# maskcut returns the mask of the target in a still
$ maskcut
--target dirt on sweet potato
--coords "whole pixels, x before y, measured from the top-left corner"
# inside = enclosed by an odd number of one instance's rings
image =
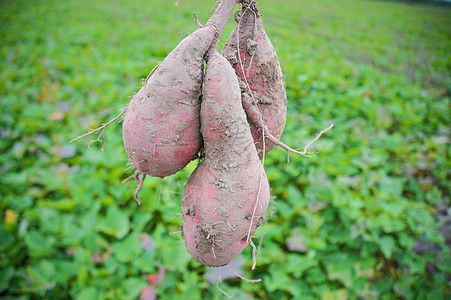
[[[201,109],[201,131],[204,143],[205,157],[190,177],[184,189],[182,201],[182,216],[183,220],[182,233],[187,249],[196,260],[208,266],[217,267],[227,264],[241,253],[249,243],[256,229],[262,224],[270,197],[270,190],[265,171],[257,153],[246,116],[241,104],[241,95],[237,78],[228,61],[216,51],[210,51],[206,69],[205,80]]]
[[[126,151],[132,163],[138,171],[152,176],[163,177],[173,174],[184,167],[197,156],[202,144],[199,128],[199,116],[204,64],[203,58],[215,37],[222,32],[230,14],[237,2],[236,0],[223,0],[206,25],[200,28],[183,40],[165,59],[151,76],[147,78],[143,86],[133,97],[124,116],[123,131],[123,140]]]
[[[250,96],[252,100],[252,105],[257,106],[263,120],[269,131],[276,139],[280,139],[285,125],[286,117],[287,100],[286,96],[284,78],[276,52],[264,29],[262,19],[255,1],[241,1],[243,5],[241,10],[235,14],[236,27],[232,32],[223,48],[222,53],[229,61],[235,70],[237,75],[241,82],[242,91]],[[251,131],[260,156],[261,158],[268,153],[275,145],[272,141],[263,141],[263,129],[250,118]]]

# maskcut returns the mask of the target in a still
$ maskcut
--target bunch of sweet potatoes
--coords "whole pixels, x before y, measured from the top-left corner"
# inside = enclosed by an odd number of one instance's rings
[[[287,103],[283,75],[274,48],[265,32],[256,2],[252,0],[221,0],[215,12],[207,23],[184,39],[147,78],[142,87],[133,97],[124,113],[123,140],[126,151],[137,172],[139,183],[135,196],[138,201],[137,193],[146,175],[164,177],[175,173],[187,165],[193,159],[201,157],[201,161],[189,178],[184,189],[182,201],[182,235],[189,253],[198,261],[208,266],[216,267],[226,265],[241,253],[249,243],[253,245],[251,238],[264,220],[270,197],[269,183],[261,160],[276,145],[300,154],[306,153],[293,150],[279,141],[285,125]],[[232,11],[239,1],[243,8],[234,15],[237,24],[220,54],[217,48],[218,40]]]
[[[232,64],[217,50],[218,39],[237,0],[222,0],[211,19],[202,27],[183,40],[166,58],[146,81],[140,91],[135,94],[125,114],[123,126],[123,139],[126,150],[134,166],[142,173],[160,177],[168,176],[178,171],[196,157],[203,145],[203,159],[188,180],[183,193],[182,204],[183,223],[181,230],[187,249],[194,258],[205,265],[214,267],[226,265],[243,251],[258,227],[262,224],[270,197],[269,184],[260,158],[273,147],[273,143],[263,141],[265,133],[274,133],[276,138],[281,136],[285,122],[287,104],[282,72],[273,47],[264,31],[255,2],[243,4],[241,19],[224,47],[223,51]],[[204,73],[204,59],[207,65]]]

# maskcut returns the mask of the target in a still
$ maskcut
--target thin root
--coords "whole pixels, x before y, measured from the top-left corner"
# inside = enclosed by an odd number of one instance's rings
[[[251,245],[253,249],[253,255],[252,253],[253,259],[252,271],[253,269],[254,271],[256,264],[256,250],[257,250],[254,243],[252,241],[251,232],[256,211],[257,206],[259,202],[259,198],[261,186],[263,179],[261,174],[257,193],[256,201],[254,207],[254,208],[251,219],[248,233],[247,238],[247,240]]]
[[[129,163],[129,166],[123,170],[126,171],[134,168],[134,167],[132,163]]]
[[[90,149],[90,147],[93,143],[97,142],[101,143],[102,147],[101,146],[101,151],[104,151],[104,139],[101,139],[103,135],[105,128],[105,126],[100,132],[96,140],[92,140],[87,143],[88,149]]]
[[[136,170],[133,176],[138,183],[138,185],[135,191],[134,196],[134,197],[138,204],[140,206],[142,203],[138,196],[140,190],[141,190],[146,174],[140,171]]]
[[[196,13],[193,13],[194,17],[194,22],[201,28],[205,27],[203,26],[205,25],[202,25],[197,16]]]
[[[316,139],[314,139],[308,143],[304,149],[302,156],[303,154],[304,156],[307,152],[307,149],[316,141],[320,138],[322,134],[328,131],[333,128],[334,124],[332,123],[329,127],[321,131],[315,138]]]
[[[218,275],[218,280],[216,284],[216,288],[228,298],[229,298],[230,300],[231,296],[219,287],[219,283],[222,282],[222,278],[220,274],[219,269],[217,269]]]
[[[267,233],[271,231],[273,229],[268,229],[270,230],[265,230],[265,231],[257,235],[254,235],[253,238],[257,238],[262,237]],[[259,247],[258,250],[259,253],[261,248],[261,247]],[[265,226],[268,224],[263,225]]]
[[[268,218],[265,218],[265,221],[263,229],[263,233],[257,236],[253,236],[256,237],[260,237],[261,235],[260,241],[259,239],[258,252],[261,259],[261,257],[263,240],[264,236],[267,232],[271,230],[265,231],[268,221],[273,217],[274,209],[274,200],[272,196],[270,199],[270,213]]]
[[[239,274],[231,269],[228,264],[227,266],[226,264],[226,268],[233,274],[237,277],[245,281],[251,283],[255,283],[263,281],[261,280],[263,279],[258,279],[254,280],[248,279]]]
[[[106,127],[112,123],[117,120],[123,115],[124,115],[127,109],[126,107],[120,114],[107,123],[103,125],[96,129],[92,130],[89,132],[74,139],[69,142],[69,144],[70,144],[78,140],[86,137],[94,133],[104,129]]]
[[[215,6],[205,15],[208,16],[212,13],[214,12],[212,11],[215,11],[219,4],[221,0],[217,0]]]
[[[259,202],[260,189],[261,187],[262,177],[261,175],[258,188],[256,200],[253,211],[248,232],[247,239],[249,242],[251,239],[251,233],[253,222],[255,215],[257,206]]]
[[[303,151],[301,151],[295,150],[291,148],[283,143],[278,139],[271,134],[266,126],[264,126],[265,137],[270,141],[280,147],[288,151],[288,152],[292,152],[303,156],[306,156],[308,148],[321,137],[322,134],[330,130],[334,125],[335,124],[331,124],[329,127],[323,130],[311,141],[306,146]],[[289,157],[287,153],[287,160],[289,163]]]
[[[143,85],[147,83],[148,80],[156,70],[159,66],[159,62],[150,72],[146,78],[143,84]]]
[[[135,175],[134,174],[130,176],[123,180],[121,183],[125,183],[126,182],[130,179],[135,177]]]
[[[253,249],[252,254],[253,260],[253,264],[251,269],[254,270],[256,269],[256,259],[257,249],[251,238],[249,238],[249,242]]]

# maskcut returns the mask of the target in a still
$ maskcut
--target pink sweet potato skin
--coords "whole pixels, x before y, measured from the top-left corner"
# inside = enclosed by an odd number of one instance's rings
[[[153,75],[147,80],[143,86],[133,97],[126,111],[123,124],[123,140],[126,151],[134,166],[139,170],[151,176],[164,177],[172,174],[180,170],[196,157],[202,144],[199,129],[200,101],[203,72],[203,57],[210,45],[215,35],[215,29],[211,26],[207,26],[196,31],[183,40],[165,59],[158,67]]]
[[[203,58],[216,36],[221,34],[232,11],[237,4],[237,0],[222,0],[214,13],[204,27],[200,28],[183,40],[165,59],[158,67],[154,74],[148,79],[140,90],[133,97],[124,116],[123,131],[123,142],[127,153],[134,167],[145,174],[158,177],[164,177],[175,173],[180,170],[196,157],[202,145],[202,140],[199,130],[200,100],[202,89],[204,63]]]
[[[270,197],[270,189],[266,174],[258,156],[242,105],[238,81],[233,69],[225,58],[217,52],[210,51],[207,64],[201,109],[201,131],[204,142],[205,158],[199,165],[189,178],[183,193],[182,204],[182,234],[188,251],[197,261],[208,266],[215,267],[226,265],[240,254],[248,244],[248,236],[252,237],[258,227],[262,224]]]
[[[235,19],[239,22],[229,37],[222,51],[222,53],[231,63],[243,85],[246,78],[255,100],[256,104],[262,115],[264,123],[268,128],[270,133],[279,140],[285,126],[287,106],[284,78],[276,52],[264,29],[262,20],[255,1],[250,6],[243,4],[243,9],[236,14]],[[263,137],[261,128],[251,121],[250,122],[252,135],[259,153],[260,157],[263,157]],[[274,144],[266,140],[264,145],[265,151],[264,156],[274,147]],[[246,91],[247,86],[243,87]]]

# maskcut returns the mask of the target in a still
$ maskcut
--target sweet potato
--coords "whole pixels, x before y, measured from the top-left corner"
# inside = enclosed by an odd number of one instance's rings
[[[281,136],[285,126],[287,106],[284,78],[276,52],[271,42],[265,32],[262,20],[257,6],[256,1],[242,0],[242,10],[236,13],[235,18],[237,25],[230,35],[221,53],[229,60],[241,82],[244,92],[250,93],[252,101],[251,105],[258,106],[263,122],[267,127],[268,131],[278,140]],[[251,130],[260,158],[265,155],[276,145],[271,141],[264,141],[262,128],[254,120],[250,119]]]
[[[228,264],[232,260],[240,254],[249,243],[252,236],[263,221],[270,197],[270,188],[263,166],[258,156],[242,105],[239,84],[234,71],[227,60],[215,50],[209,51],[205,77],[201,109],[201,131],[204,143],[205,158],[190,176],[184,189],[182,201],[182,215],[183,223],[181,230],[188,251],[197,261],[208,266],[216,267]]]
[[[230,14],[238,0],[223,0],[213,15],[204,27],[197,30],[182,41],[165,59],[145,82],[141,89],[134,95],[125,113],[123,125],[123,140],[126,151],[132,163],[138,171],[152,176],[163,177],[173,174],[187,165],[192,159],[196,158],[201,146],[202,141],[199,130],[199,122],[200,100],[204,65],[203,58],[210,46],[216,34],[222,32]]]

